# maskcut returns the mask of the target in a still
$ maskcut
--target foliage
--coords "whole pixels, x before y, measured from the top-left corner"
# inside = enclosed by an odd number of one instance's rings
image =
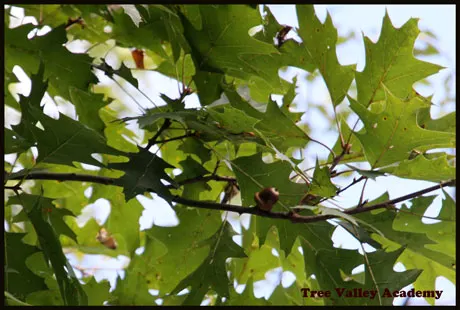
[[[400,290],[411,283],[419,290],[434,290],[436,277],[443,276],[455,283],[455,202],[445,191],[436,225],[421,220],[436,196],[420,196],[444,186],[455,186],[455,111],[437,120],[430,117],[431,100],[415,92],[413,85],[444,68],[414,57],[414,45],[420,31],[414,18],[395,29],[386,13],[377,43],[365,37],[366,67],[359,73],[354,65],[341,65],[335,48],[350,37],[339,37],[329,13],[324,23],[319,20],[312,5],[297,5],[298,30],[279,24],[268,7],[264,6],[262,16],[255,5],[65,5],[20,5],[27,16],[34,16],[40,25],[24,24],[9,28],[12,6],[5,8],[5,105],[21,114],[20,122],[5,129],[5,153],[16,155],[14,164],[5,162],[5,298],[9,304],[56,305],[142,305],[199,305],[205,302],[214,305],[391,305],[394,299],[382,297],[385,290]],[[290,83],[277,74],[288,66],[307,71],[309,79],[323,79],[330,95],[326,100],[335,113],[328,127],[340,134],[332,148],[313,138],[296,105],[298,77]],[[365,186],[368,180],[390,176],[439,183],[429,189],[391,200],[388,193],[370,202],[366,199]],[[112,291],[106,281],[97,282],[88,269],[76,265],[72,257],[86,257],[91,254],[130,259]],[[176,80],[182,91],[176,99],[162,93],[158,99],[150,99],[141,79],[153,71]],[[174,226],[155,225],[141,231],[139,223],[145,199],[156,200],[155,210],[172,208],[178,223]],[[267,299],[254,296],[254,287],[269,271],[279,268],[295,275],[295,281],[286,289],[279,283]],[[366,181],[356,208],[338,210],[329,202],[358,182]],[[362,245],[372,245],[374,252],[335,248],[331,237],[340,226]],[[253,195],[266,187],[275,187],[281,196],[271,212],[256,208]],[[317,157],[314,165],[307,170],[295,154],[315,143],[329,150],[328,158]],[[13,67],[20,66],[31,79],[31,93],[16,99],[8,86],[17,82]],[[101,198],[110,204],[108,219],[79,222],[89,204],[101,208]],[[335,294],[337,288],[378,291],[377,298],[349,298]],[[300,289],[332,291],[332,298],[303,298]],[[45,113],[46,94],[62,109],[56,118]],[[83,53],[71,52],[67,45],[83,40],[91,47]],[[348,172],[348,186],[338,185],[337,176]],[[29,35],[46,24],[52,29],[44,35]],[[364,126],[360,130],[349,119],[354,112]],[[188,109],[186,102],[195,97],[201,107]],[[437,53],[434,44],[427,50],[416,49],[417,54]],[[398,273],[393,267],[398,261],[407,269]],[[74,108],[75,114],[67,113],[60,101]],[[238,294],[234,284],[245,284],[245,289]],[[141,114],[132,111],[132,101],[136,102]],[[118,55],[116,62],[109,55],[113,49]],[[285,36],[288,32],[297,34],[298,40]],[[353,79],[356,83],[357,96],[352,95]],[[284,96],[280,104],[271,95]],[[353,269],[364,264],[362,273]],[[249,226],[241,225],[248,215]],[[141,105],[146,99],[150,106]]]

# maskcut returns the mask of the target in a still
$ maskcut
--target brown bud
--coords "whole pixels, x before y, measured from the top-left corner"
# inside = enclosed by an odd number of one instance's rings
[[[257,207],[262,210],[267,211],[271,211],[272,208],[274,204],[278,201],[279,197],[279,193],[275,188],[271,187],[267,188],[265,188],[259,192],[255,193],[254,197],[256,204]]]
[[[97,240],[106,247],[110,249],[115,249],[117,248],[117,244],[116,240],[112,237],[106,229],[102,227],[99,231],[96,237]]]

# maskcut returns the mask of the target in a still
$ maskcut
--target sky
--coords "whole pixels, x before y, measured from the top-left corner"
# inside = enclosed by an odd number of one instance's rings
[[[417,85],[416,89],[424,95],[434,94],[432,101],[436,104],[444,95],[440,82],[443,76],[455,72],[455,46],[456,42],[455,29],[455,5],[315,5],[315,11],[323,22],[328,11],[339,34],[344,36],[353,31],[357,34],[352,41],[338,46],[337,51],[339,60],[342,65],[357,63],[357,71],[363,70],[365,63],[364,46],[361,35],[369,36],[374,43],[377,39],[386,9],[394,26],[399,27],[412,17],[420,18],[419,27],[422,31],[429,30],[437,36],[442,56],[423,59],[442,65],[448,68],[429,79],[434,83],[432,87]],[[394,177],[387,177],[367,182],[366,197],[372,199],[379,196],[387,190],[393,198],[434,185],[430,182],[406,180]],[[153,225],[167,226],[179,224],[174,212],[165,202],[158,198],[153,200],[139,195],[137,199],[144,205],[145,209],[140,220],[141,229],[147,229]],[[140,89],[155,102],[160,101],[159,96],[160,91],[171,97],[178,96],[177,82],[154,72],[138,72],[134,74],[139,80]],[[312,83],[301,81],[298,85],[298,95],[296,99],[299,109],[305,111],[306,107],[302,107],[301,102],[308,102],[314,105],[324,105],[328,96],[327,89],[321,79]],[[323,116],[315,109],[311,109],[302,119],[315,129],[310,133],[313,138],[318,138],[330,146],[334,144],[338,135],[327,130]],[[269,296],[273,288],[281,281],[286,288],[293,282],[292,276],[278,269],[267,274],[266,280],[254,284],[256,297]],[[71,263],[82,267],[103,265],[108,268],[118,268],[128,263],[127,258],[120,257],[116,260],[87,255],[81,262],[74,256],[68,255]],[[110,203],[103,198],[85,208],[78,221],[81,226],[93,215],[103,224],[110,211]],[[268,5],[279,23],[298,27],[294,5]],[[455,304],[455,285],[440,276],[436,282],[436,288],[445,291],[436,304]],[[349,249],[360,249],[360,244],[341,228],[337,228],[332,238],[335,245]],[[354,206],[361,192],[361,186],[356,186],[342,194],[336,202],[345,207]],[[58,111],[70,115],[75,115],[75,111],[70,104],[61,103],[56,107],[49,98],[45,106],[45,112],[57,117]],[[308,159],[307,165],[311,166],[317,156],[324,159],[328,154],[324,148],[310,143],[305,152]],[[29,93],[30,81],[18,67],[15,71],[22,84],[15,89],[23,93]],[[285,73],[279,73],[283,78],[290,80],[296,75],[303,81],[307,73],[291,68]],[[455,110],[455,103],[450,103],[442,109],[434,107],[431,115],[437,118],[444,114]],[[113,85],[115,95],[132,106],[132,111],[139,113],[131,98]],[[113,285],[117,273],[104,270],[95,270],[96,280],[108,277]],[[6,109],[5,123],[10,124],[19,122],[19,115]],[[434,216],[438,215],[441,197],[438,197],[425,215]],[[83,50],[88,47],[83,41],[67,47],[73,51]],[[187,107],[195,107],[199,104],[195,94],[187,98]],[[241,231],[236,215],[228,215],[236,231]],[[150,102],[140,95],[135,97],[144,107],[151,107]],[[350,180],[345,178],[337,178],[333,180],[344,187]],[[117,54],[108,54],[107,60],[118,64]],[[422,298],[409,300],[413,304],[427,304]],[[100,74],[101,82],[111,85],[111,81]],[[247,223],[249,217],[243,216],[243,225]],[[402,271],[404,267],[399,264],[395,268]],[[398,298],[394,304],[400,304],[404,301]],[[326,103],[326,109],[332,110],[331,105]],[[245,285],[237,287],[238,292],[243,289]],[[455,74],[452,84],[455,90]],[[130,128],[137,129],[134,123]],[[281,99],[274,96],[275,101]],[[12,160],[11,156],[6,160]],[[430,194],[440,193],[437,191]],[[420,36],[419,41],[424,37]]]

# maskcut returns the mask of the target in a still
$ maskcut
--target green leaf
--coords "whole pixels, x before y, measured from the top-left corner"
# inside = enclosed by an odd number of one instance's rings
[[[59,291],[58,289],[52,289],[54,290],[49,290],[37,291],[32,293],[28,295],[27,300],[28,303],[35,306],[64,306],[62,299],[60,296]]]
[[[322,169],[319,165],[318,159],[317,159],[314,173],[310,188],[309,193],[317,195],[324,197],[331,197],[335,196],[338,188],[332,184],[329,169],[326,165]]]
[[[156,9],[149,10],[149,13],[156,14],[151,18],[156,21],[156,23],[144,21],[146,14],[143,14],[143,20],[136,26],[130,16],[120,9],[116,9],[111,12],[113,19],[113,31],[112,38],[116,40],[122,47],[135,47],[139,49],[143,48],[149,50],[150,50],[163,58],[167,58],[168,56],[161,44],[161,40],[168,39],[166,29],[158,27],[164,22],[160,19],[160,12]]]
[[[14,130],[30,141],[36,141],[39,154],[36,163],[43,162],[68,165],[72,166],[74,161],[87,163],[97,166],[103,166],[100,162],[94,159],[91,155],[94,153],[103,153],[117,155],[124,154],[106,145],[105,138],[93,130],[74,120],[63,114],[59,114],[59,119],[54,119],[44,114],[39,106],[48,82],[43,82],[44,66],[41,66],[37,75],[32,75],[32,90],[30,95],[26,98],[21,96],[20,104],[23,117],[20,124],[13,127]],[[35,126],[36,121],[40,121],[45,130],[42,130]]]
[[[229,223],[225,222],[220,230],[204,244],[209,244],[211,250],[208,256],[198,268],[190,275],[180,282],[178,286],[172,291],[173,295],[188,287],[192,287],[182,305],[200,305],[200,304],[208,290],[212,289],[220,296],[229,298],[229,288],[232,284],[227,277],[226,266],[226,259],[230,257],[245,257],[243,249],[236,244],[232,239],[235,234]]]
[[[340,162],[343,163],[360,162],[365,161],[365,158],[361,143],[348,125],[344,118],[338,116],[340,125],[340,130],[342,134],[343,139],[345,144],[350,136],[350,140],[349,142],[351,146],[349,154],[345,154]],[[341,154],[342,150],[343,150],[342,145],[342,141],[339,135],[337,140],[332,149],[336,155]],[[334,158],[332,152],[328,158],[328,162],[332,162]],[[363,132],[361,130],[359,133]]]
[[[281,203],[290,206],[297,205],[308,189],[307,185],[291,182],[289,176],[292,170],[291,166],[287,162],[278,161],[270,164],[266,164],[262,161],[260,152],[255,155],[237,158],[233,161],[233,165],[234,172],[241,190],[242,205],[247,206],[255,205],[254,198],[254,194],[267,187],[274,187],[280,192],[280,199],[275,208]]]
[[[381,176],[385,176],[385,174],[382,169],[378,171],[374,170],[363,170],[350,165],[346,164],[346,166],[357,172],[361,175],[371,179],[375,181],[377,177]]]
[[[256,129],[260,130],[267,139],[281,152],[285,152],[290,147],[304,147],[310,140],[307,134],[298,127],[289,117],[285,115],[274,101],[270,100],[269,101],[266,112],[264,113],[263,117],[255,126]]]
[[[75,234],[64,221],[64,216],[75,216],[72,212],[66,209],[56,208],[52,202],[54,200],[46,198],[42,198],[40,201],[40,205],[44,213],[47,221],[52,225],[58,238],[61,234],[73,239],[76,243],[77,239]],[[33,205],[37,201],[39,196],[33,195],[25,195],[21,196],[17,196],[9,198],[8,204]],[[14,222],[24,221],[27,220],[27,209],[23,209],[20,213],[16,215],[13,219]]]
[[[114,122],[118,119],[117,112],[111,109],[106,106],[105,108],[100,110],[100,115],[101,119],[105,122],[106,126],[104,133],[107,139],[107,144],[112,147],[125,152],[133,152],[137,151],[137,145],[134,143],[127,140],[122,136],[125,136],[134,140],[136,138],[136,134],[125,126],[124,124],[119,122]]]
[[[205,71],[197,71],[193,77],[193,82],[196,84],[197,92],[201,105],[204,106],[208,105],[219,99],[223,90],[221,85],[223,81],[224,75],[220,73],[211,72]]]
[[[45,62],[45,67],[44,78],[50,80],[50,96],[58,95],[68,100],[72,100],[69,92],[71,88],[77,88],[86,92],[91,82],[95,84],[97,81],[91,70],[91,64],[92,60],[88,55],[82,54],[73,54],[62,45],[67,42],[65,24],[55,28],[45,35],[41,36],[36,36],[31,39],[27,39],[27,34],[36,27],[31,24],[26,24],[12,29],[5,27],[5,57],[7,70],[11,72],[15,65],[20,65],[29,75],[38,70],[40,62]]]
[[[208,174],[210,174],[211,173],[207,170],[190,156],[187,156],[187,158],[179,163],[181,165],[182,169],[183,172],[178,176],[175,179],[176,182],[180,182],[184,180],[194,178]]]
[[[224,105],[222,110],[220,107],[206,109],[210,115],[217,123],[218,127],[222,128],[226,130],[230,133],[237,134],[247,132],[254,132],[254,126],[258,120],[258,119],[248,116],[247,114],[240,110],[227,105]]]
[[[277,73],[278,67],[268,65],[267,60],[271,58],[271,54],[278,54],[277,50],[270,44],[255,39],[248,34],[249,29],[261,23],[260,15],[256,9],[243,5],[225,5],[211,6],[203,5],[199,7],[203,29],[196,29],[190,21],[181,13],[181,17],[184,27],[184,35],[190,45],[192,54],[197,71],[205,71],[217,73],[223,73],[263,86],[267,95],[267,90],[272,89],[276,91],[281,91],[282,87]],[[262,58],[265,54],[268,58]]]
[[[297,14],[299,21],[299,27],[298,34],[302,39],[306,54],[310,57],[321,73],[329,91],[334,107],[341,103],[348,91],[354,76],[355,65],[341,66],[338,60],[336,52],[337,36],[337,30],[333,25],[331,17],[328,12],[324,25],[320,22],[314,11],[313,5],[296,5]]]
[[[101,134],[105,133],[104,132],[105,125],[99,115],[99,109],[103,107],[109,103],[103,101],[103,95],[86,92],[73,87],[70,90],[70,95],[72,103],[75,105],[77,114],[78,114],[80,122],[96,131]]]
[[[361,226],[355,226],[352,224],[348,222],[344,221],[338,221],[338,225],[342,227],[355,237],[356,239],[362,243],[367,243],[373,247],[377,249],[381,249],[381,245],[378,242],[371,238],[370,232],[369,232]],[[372,228],[374,227],[372,226],[367,225]]]
[[[124,171],[125,173],[122,177],[117,179],[114,184],[123,187],[123,191],[126,201],[128,201],[136,196],[136,195],[151,191],[166,199],[172,197],[167,187],[160,180],[164,180],[172,184],[176,184],[164,171],[165,168],[175,168],[156,155],[151,153],[143,148],[139,148],[139,153],[126,153],[129,160],[128,162],[118,163],[112,163],[108,165],[108,168]]]
[[[351,103],[351,107],[358,115],[364,124],[365,133],[355,133],[362,145],[367,159],[373,168],[385,166],[408,158],[411,151],[415,149],[422,151],[435,148],[452,147],[455,145],[455,134],[451,133],[427,130],[419,127],[416,120],[416,113],[418,109],[426,107],[426,103],[416,97],[408,101],[404,101],[396,97],[386,88],[386,98],[383,111],[379,113],[374,113],[368,110],[362,105],[349,97]]]
[[[5,154],[16,153],[20,153],[24,152],[29,149],[32,145],[31,143],[26,140],[28,139],[26,139],[10,129],[6,128],[4,128],[4,142],[5,148],[4,150]]]
[[[225,92],[225,94],[229,100],[231,106],[244,112],[249,116],[257,119],[261,119],[263,117],[263,113],[254,108],[251,104],[241,97],[236,90],[234,84],[226,85],[228,84],[222,84],[222,86]]]
[[[237,292],[233,289],[232,289],[230,298],[228,304],[228,305],[237,306],[243,306],[241,305],[248,306],[252,306],[269,305],[269,304],[263,297],[261,298],[256,298],[254,295],[253,279],[251,277],[247,282],[244,290],[241,294],[235,293]]]
[[[96,67],[101,70],[108,76],[113,79],[113,75],[115,74],[121,77],[131,84],[136,88],[138,88],[138,80],[133,77],[131,69],[127,68],[122,61],[120,68],[115,70],[103,59],[102,58],[103,63],[100,65]]]
[[[28,216],[33,225],[36,232],[42,249],[46,259],[50,261],[56,276],[59,286],[60,293],[65,305],[87,305],[87,297],[74,273],[72,268],[64,254],[58,239],[58,234],[54,228],[50,219],[49,215],[43,215],[48,212],[46,199],[33,195],[22,194],[17,198],[22,202]]]
[[[26,259],[31,255],[35,253],[40,252],[40,248],[23,243],[22,240],[27,233],[17,233],[5,232],[5,263],[4,280],[5,290],[20,300],[24,301],[27,295],[33,292],[46,289],[45,283],[43,279],[35,275],[26,265]]]
[[[412,225],[416,225],[421,215],[411,214],[412,221],[405,221],[404,225],[398,224],[394,222],[397,217],[395,211],[385,210],[375,210],[377,211],[366,213],[361,213],[354,216],[364,221],[380,230],[384,234],[385,238],[378,235],[373,235],[373,238],[383,245],[387,246],[391,245],[392,248],[398,248],[402,246],[407,246],[406,251],[412,255],[416,255],[425,262],[432,262],[444,267],[443,269],[453,272],[454,270],[453,264],[455,260],[447,254],[431,249],[438,243],[430,239],[427,234],[420,230],[414,231],[411,230]],[[370,206],[376,203],[388,200],[388,194],[384,194],[372,202],[367,203]],[[430,197],[431,200],[435,197]]]
[[[194,155],[200,159],[202,164],[203,164],[211,159],[211,150],[207,148],[199,141],[195,139],[185,139],[182,144],[178,147],[178,150],[180,150],[186,154],[189,154]]]
[[[105,5],[50,5],[51,4],[43,5],[20,5],[16,4],[14,5],[24,8],[24,12],[25,16],[33,16],[42,25],[47,25],[54,28],[69,22],[69,19],[75,20],[81,17],[82,19],[82,23],[76,23],[70,26],[65,30],[75,39],[87,40],[91,42],[103,42],[109,39],[110,35],[101,30],[107,23],[104,17],[99,16],[99,11],[107,10]]]
[[[180,58],[174,63],[170,58],[162,62],[155,70],[156,71],[165,75],[173,78],[177,80],[178,82],[183,83],[182,87],[186,87],[190,83],[191,83],[196,72],[192,59],[190,54],[184,54],[182,53]],[[200,96],[201,91],[206,91],[206,89],[200,89],[197,94]],[[193,84],[190,84],[190,88],[195,88]]]
[[[452,112],[437,119],[431,119],[430,112],[430,108],[423,108],[418,110],[417,117],[417,122],[420,127],[429,130],[439,131],[446,132],[450,132],[454,133],[456,130],[456,112]]]
[[[86,284],[82,286],[86,293],[88,297],[88,305],[91,306],[101,306],[108,299],[109,295],[110,283],[106,280],[102,281],[98,283],[93,276]]]
[[[289,108],[293,106],[294,100],[297,94],[296,92],[297,80],[297,76],[293,78],[293,82],[289,88],[287,92],[283,97],[283,102],[281,107],[280,108],[283,113],[284,114],[289,117],[290,117],[293,122],[296,123],[300,121],[301,117],[304,113],[302,112],[290,112]]]
[[[400,28],[394,28],[389,17],[388,12],[386,12],[383,21],[381,33],[378,41],[374,43],[367,37],[365,37],[366,61],[366,66],[363,72],[356,72],[356,81],[358,92],[358,104],[368,107],[370,103],[382,100],[388,97],[382,87],[383,83],[396,97],[405,98],[412,93],[412,85],[417,81],[438,72],[442,67],[437,65],[418,60],[413,55],[414,43],[420,31],[417,25],[418,19],[412,18]]]
[[[102,185],[93,186],[93,197],[102,197],[106,199],[110,202],[111,210],[105,226],[115,239],[118,245],[116,251],[110,250],[118,255],[122,254],[130,257],[134,255],[134,251],[139,247],[140,243],[139,231],[140,227],[139,220],[144,209],[140,202],[136,199],[126,199],[126,201],[121,189],[122,188]],[[95,233],[93,229],[88,237],[95,241]]]
[[[414,159],[407,159],[401,162],[396,166],[392,166],[381,169],[379,171],[387,172],[399,177],[413,179],[424,180],[434,182],[440,182],[452,179],[454,179],[456,174],[456,168],[448,163],[447,157],[448,155],[444,153],[443,155],[430,159],[423,155],[416,156]]]
[[[148,293],[148,289],[156,289],[160,291],[160,296],[173,290],[183,278],[195,271],[210,254],[210,245],[202,243],[214,235],[222,224],[221,216],[219,212],[208,210],[192,210],[177,206],[176,213],[181,225],[173,227],[159,227],[155,226],[146,231],[145,249],[141,255],[134,256],[126,272],[126,278],[122,281],[118,280],[116,288],[109,301],[111,304],[124,305],[128,304],[137,305],[153,304],[154,297]],[[171,278],[171,274],[176,275]]]
[[[337,269],[333,267],[331,272],[330,266],[340,266],[342,260],[353,258],[346,255],[337,255],[347,250],[327,250],[321,251],[316,254],[316,264],[321,264],[322,266],[316,275],[319,283],[322,289],[332,290],[332,297],[326,300],[326,304],[365,305],[392,305],[394,298],[382,297],[387,290],[390,292],[401,289],[415,281],[422,271],[419,269],[412,269],[401,272],[394,272],[393,267],[397,259],[404,250],[404,246],[398,250],[390,252],[386,252],[381,250],[366,254],[369,264],[365,263],[365,281],[363,285],[353,280],[343,280]],[[346,291],[354,291],[355,289],[370,290],[375,290],[380,297],[376,296],[372,299],[368,297],[364,297],[346,298]],[[340,297],[337,289],[345,289],[344,294]],[[309,262],[310,255],[305,255],[305,263]]]
[[[14,73],[12,72],[5,71],[4,80],[4,99],[5,105],[7,105],[17,110],[19,109],[19,107],[18,103],[9,90],[9,86],[12,85],[17,84],[19,81]]]
[[[421,217],[426,211],[436,196],[419,197],[412,200],[412,205],[409,209],[406,205],[402,206],[393,223],[393,227],[398,230],[413,233],[425,233],[428,238],[436,242],[436,244],[427,244],[425,247],[430,250],[442,253],[451,257],[451,263],[455,265],[455,260],[456,210],[455,201],[444,191],[445,198],[442,202],[442,209],[437,217],[441,222],[430,224],[423,223]],[[414,284],[414,289],[431,290],[435,290],[435,284],[437,277],[441,275],[455,283],[455,268],[443,266],[436,256],[430,259],[417,252],[407,251],[399,258],[406,268],[423,268],[424,272],[420,276]],[[429,303],[434,305],[434,298],[426,298]]]
[[[8,292],[6,291],[5,290],[4,295],[6,299],[4,301],[4,305],[15,306],[30,306],[32,305],[23,302],[18,299]]]

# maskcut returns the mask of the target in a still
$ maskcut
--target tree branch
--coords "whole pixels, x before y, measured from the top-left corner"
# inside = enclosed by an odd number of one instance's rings
[[[165,119],[164,123],[162,125],[156,134],[150,139],[149,140],[147,146],[144,148],[147,150],[156,143],[156,139],[160,136],[162,132],[170,127],[172,123],[170,119]]]
[[[92,175],[81,174],[73,173],[64,173],[42,172],[33,172],[33,171],[26,175],[21,174],[9,176],[8,180],[20,180],[24,179],[35,180],[44,180],[67,181],[71,181],[90,182],[102,184],[107,185],[114,185],[116,178],[107,177]],[[214,175],[207,176],[200,176],[176,182],[180,185],[182,185],[200,182],[205,182],[213,180],[217,181],[228,182],[236,182],[236,179],[234,177]],[[4,186],[4,188],[11,189],[16,188],[16,186]],[[171,184],[168,188],[174,188]]]
[[[288,212],[268,212],[255,207],[246,207],[237,205],[223,204],[213,202],[192,200],[177,196],[172,196],[171,201],[188,206],[200,208],[234,212],[241,214],[251,214],[269,218],[282,219],[290,220],[294,223],[307,223],[316,222],[339,217],[335,215],[318,215],[306,216],[300,215],[292,211]],[[105,177],[72,173],[66,173],[32,172],[25,176],[19,175],[13,176],[8,180],[27,179],[56,180],[59,181],[85,181],[109,185],[114,185],[116,178]],[[380,203],[364,207],[360,206],[343,211],[343,213],[351,215],[367,212],[382,208],[386,208],[400,202],[417,197],[435,190],[448,186],[456,186],[456,179],[444,182],[437,185],[406,195]],[[178,184],[187,184],[191,183],[211,180],[232,182],[236,179],[229,177],[212,175],[210,176],[202,176],[190,179],[184,180]]]
[[[107,177],[92,175],[81,174],[73,173],[64,173],[42,172],[34,172],[32,171],[25,175],[21,174],[15,175],[11,175],[7,180],[20,180],[24,179],[31,180],[44,180],[67,181],[71,181],[90,182],[102,184],[107,185],[113,185],[116,178]]]

